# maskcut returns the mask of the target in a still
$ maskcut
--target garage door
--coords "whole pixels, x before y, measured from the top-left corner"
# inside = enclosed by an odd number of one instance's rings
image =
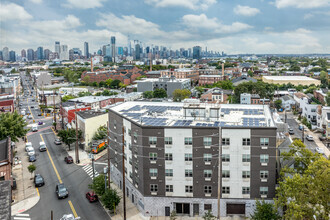
[[[245,215],[245,204],[225,204],[227,205],[226,209],[227,211],[227,215],[237,214],[241,215]]]

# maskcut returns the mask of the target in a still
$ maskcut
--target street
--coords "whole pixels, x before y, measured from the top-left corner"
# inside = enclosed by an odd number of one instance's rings
[[[38,126],[38,132],[33,132],[29,131],[27,135],[28,142],[31,142],[35,150],[37,160],[33,163],[36,165],[36,169],[35,173],[41,174],[45,181],[45,185],[39,188],[40,200],[34,207],[23,213],[29,215],[29,219],[43,220],[51,218],[51,211],[53,211],[53,219],[60,219],[63,215],[72,213],[76,217],[78,216],[82,219],[109,219],[109,217],[99,202],[93,203],[89,203],[84,194],[89,190],[88,185],[92,183],[91,177],[83,170],[81,166],[74,164],[66,164],[64,161],[64,157],[68,155],[65,149],[60,145],[55,145],[54,141],[56,137],[55,133],[52,128],[53,117],[39,116],[38,101],[35,95],[35,90],[31,90],[32,85],[29,83],[24,85],[24,92],[29,94],[26,98],[20,100],[21,105],[20,109],[27,108],[27,112],[31,112],[33,118],[28,120],[29,124],[27,128],[31,128],[31,124],[43,121],[44,124]],[[64,199],[59,200],[55,193],[55,185],[63,182],[69,192],[69,197]],[[47,151],[43,152],[39,152],[39,142],[44,141],[47,147]],[[23,74],[23,83],[27,77]],[[22,158],[22,160],[27,160],[27,158]],[[33,95],[30,97],[31,91]],[[33,108],[30,106],[36,106]],[[20,219],[24,219],[22,216]]]

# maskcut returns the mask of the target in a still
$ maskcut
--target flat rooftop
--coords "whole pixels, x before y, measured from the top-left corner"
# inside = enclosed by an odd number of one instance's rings
[[[230,104],[193,103],[158,102],[157,103],[149,102],[126,102],[110,108],[110,110],[133,122],[142,126],[152,126],[175,127],[275,127],[268,105],[252,105]]]
[[[88,103],[93,103],[109,99],[110,98],[112,97],[109,96],[83,96],[85,97],[81,97],[73,99],[68,100],[69,102],[73,102]]]
[[[95,117],[102,115],[107,114],[106,112],[94,111],[89,110],[87,111],[81,111],[77,112],[78,115],[84,119],[87,119]]]
[[[270,80],[285,81],[289,80],[296,81],[320,81],[309,77],[303,76],[263,76],[263,78]]]

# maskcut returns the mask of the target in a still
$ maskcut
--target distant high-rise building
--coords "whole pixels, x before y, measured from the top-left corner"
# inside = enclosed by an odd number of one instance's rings
[[[131,51],[132,47],[131,49],[131,42],[129,34],[128,37],[128,48],[127,46],[128,50],[128,56],[131,56],[132,54],[132,49]]]
[[[102,55],[102,50],[100,48],[97,52],[97,55]]]
[[[123,56],[124,55],[124,51],[123,47],[118,47],[118,55]]]
[[[116,53],[116,49],[115,42],[116,41],[115,36],[111,36],[111,53],[112,61],[115,62]]]
[[[45,49],[44,52],[44,58],[45,60],[49,60],[49,58],[51,51],[49,49]]]
[[[60,43],[61,42],[57,41],[55,43],[55,52],[59,54],[60,56],[61,50]]]
[[[9,48],[8,47],[4,47],[2,51],[3,55],[2,53],[3,59],[3,61],[9,61]]]
[[[28,61],[33,61],[34,59],[34,50],[32,49],[28,49],[27,52],[27,57]]]
[[[84,42],[84,56],[87,58],[89,58],[89,46],[88,42]]]
[[[102,54],[100,55],[112,57],[111,56],[111,49],[108,50],[110,51],[108,54],[106,50],[107,50],[107,47],[108,45],[110,49],[110,44],[106,45],[103,45],[102,48]]]
[[[60,50],[61,51],[60,54],[60,59],[63,60],[69,60],[69,55],[68,46],[66,45],[61,45]]]
[[[37,50],[37,59],[39,60],[43,60],[44,59],[43,48],[44,47],[38,47]]]
[[[16,55],[15,51],[10,51],[9,54],[9,61],[11,62],[15,62],[16,60]]]
[[[21,57],[24,58],[26,57],[26,53],[25,49],[22,49],[21,52]]]
[[[37,51],[34,51],[33,56],[33,60],[37,60]]]
[[[1,50],[0,53],[0,60],[3,60],[3,54]]]
[[[193,59],[201,59],[201,47],[200,46],[197,46],[193,47]]]
[[[135,60],[140,60],[140,51],[141,47],[140,49],[140,44],[135,44]]]

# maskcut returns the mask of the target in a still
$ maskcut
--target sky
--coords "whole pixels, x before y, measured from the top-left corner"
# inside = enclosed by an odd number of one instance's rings
[[[228,54],[249,53],[259,54],[264,53],[272,54],[305,53],[330,53],[330,0],[0,0],[0,50],[6,46],[19,53],[23,49],[35,48],[42,46],[54,51],[54,42],[59,41],[71,48],[77,47],[83,50],[83,45],[85,41],[89,42],[91,52],[96,51],[104,45],[110,43],[110,37],[115,36],[117,46],[127,46],[128,38],[141,41],[146,45],[152,45],[165,46],[172,49],[187,48],[198,45],[209,50],[222,51]]]

